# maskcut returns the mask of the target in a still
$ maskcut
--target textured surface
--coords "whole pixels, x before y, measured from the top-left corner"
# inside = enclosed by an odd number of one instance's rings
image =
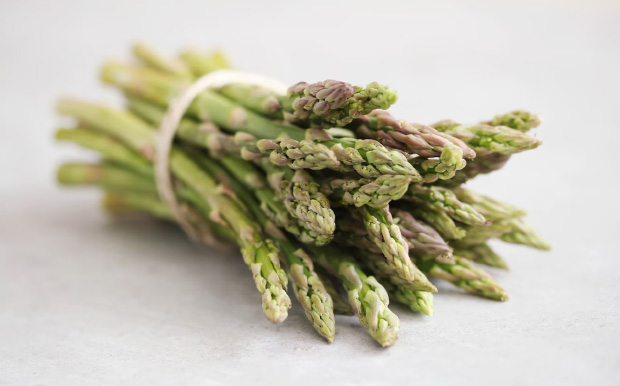
[[[323,2],[218,2],[108,1],[99,3],[72,1],[39,2],[18,0],[0,3],[0,171],[0,385],[203,384],[213,385],[253,378],[257,385],[336,380],[344,385],[386,380],[440,384],[620,384],[620,262],[618,251],[620,219],[616,154],[619,137],[620,65],[620,6],[611,1],[430,2],[370,2]],[[172,52],[182,44],[227,47],[238,67],[273,76],[288,83],[334,78],[361,84],[376,80],[396,88],[400,95],[393,114],[428,124],[446,118],[470,123],[518,107],[540,113],[542,147],[530,153],[518,154],[498,174],[473,181],[471,188],[528,209],[529,219],[554,247],[549,254],[503,244],[493,244],[511,266],[511,273],[492,272],[513,297],[506,304],[485,301],[441,285],[433,318],[412,314],[403,307],[394,307],[401,320],[401,337],[393,349],[380,349],[354,317],[338,317],[336,342],[329,346],[316,334],[297,305],[285,323],[274,327],[264,318],[253,283],[239,255],[206,251],[190,244],[178,229],[161,223],[113,221],[100,212],[95,191],[63,191],[54,185],[55,166],[82,153],[72,147],[53,143],[51,134],[58,123],[52,112],[53,99],[64,94],[115,102],[117,96],[100,86],[94,76],[103,58],[123,55],[136,37]]]

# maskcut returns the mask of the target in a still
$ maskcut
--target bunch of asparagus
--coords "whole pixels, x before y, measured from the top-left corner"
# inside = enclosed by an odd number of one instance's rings
[[[397,101],[395,90],[375,82],[361,88],[341,81],[330,80],[314,83],[297,82],[283,95],[261,86],[238,82],[201,92],[188,108],[178,128],[168,163],[182,217],[196,230],[194,238],[212,247],[238,246],[261,295],[264,314],[274,324],[285,320],[291,303],[287,289],[288,282],[315,330],[330,343],[335,337],[334,314],[355,314],[380,346],[392,346],[399,334],[399,319],[389,306],[390,298],[428,316],[433,313],[433,294],[437,290],[428,277],[442,279],[472,294],[504,302],[509,296],[478,264],[507,269],[506,263],[487,244],[492,238],[545,250],[550,248],[523,219],[523,210],[467,189],[462,184],[472,178],[501,168],[513,154],[538,147],[541,141],[526,133],[540,123],[536,115],[516,110],[470,126],[447,120],[429,126],[396,119],[386,110]],[[179,217],[159,198],[153,167],[155,134],[168,106],[201,75],[230,67],[225,55],[188,50],[176,58],[168,58],[141,43],[133,48],[135,63],[106,62],[101,70],[102,81],[123,91],[127,107],[119,109],[72,99],[61,99],[56,106],[59,114],[75,118],[75,127],[58,129],[56,137],[101,153],[100,163],[67,163],[60,166],[57,178],[62,185],[96,185],[104,190],[104,208],[113,213],[140,211],[174,222]]]

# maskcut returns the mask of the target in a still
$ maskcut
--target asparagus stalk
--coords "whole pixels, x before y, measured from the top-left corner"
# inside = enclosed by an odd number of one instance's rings
[[[458,124],[453,121],[447,120],[431,125],[438,130],[449,134],[462,140],[476,152],[477,156],[492,154],[508,155],[536,148],[541,144],[541,141],[533,137],[527,135],[521,131],[504,126],[493,126],[481,123],[467,126]]]
[[[491,277],[490,275],[483,271],[474,267],[461,257],[454,256],[455,264],[444,264],[429,260],[420,262],[420,268],[432,276],[445,280],[460,288],[470,293],[491,299],[502,301],[508,300],[509,296],[506,291],[499,286]]]
[[[266,173],[270,185],[274,190],[277,196],[284,204],[287,210],[292,217],[299,220],[298,224],[306,230],[305,234],[309,237],[309,241],[317,245],[325,245],[332,240],[335,229],[335,215],[326,196],[319,190],[319,186],[309,174],[302,170],[294,171],[287,168],[280,168],[267,162],[262,162],[261,166]]]
[[[486,219],[492,221],[496,221],[522,217],[527,213],[521,209],[506,203],[501,202],[484,195],[479,194],[467,189],[461,187],[452,190],[456,196],[460,201],[470,205],[472,207]]]
[[[352,178],[341,178],[330,176],[325,176],[320,178],[321,186],[321,191],[328,195],[332,199],[344,205],[352,205],[358,207],[366,205],[376,208],[382,208],[389,204],[391,201],[400,199],[407,191],[411,178],[407,176],[397,175],[381,175],[375,179],[367,178],[358,179]]]
[[[220,127],[234,131],[243,131],[257,138],[270,139],[266,141],[259,141],[258,148],[267,153],[275,153],[269,158],[278,165],[288,165],[294,168],[311,168],[316,169],[331,168],[337,170],[354,170],[364,177],[377,177],[382,174],[401,174],[419,178],[419,174],[402,153],[384,147],[376,141],[345,138],[333,138],[325,131],[317,130],[305,131],[299,128],[277,123],[246,109],[211,90],[204,90],[194,101],[188,110],[189,115],[202,119],[208,119]],[[184,89],[188,87],[188,83],[149,69],[113,63],[107,63],[102,70],[102,79],[107,83],[120,88],[127,93],[150,101],[164,107]]]
[[[181,139],[191,144],[206,148],[214,157],[219,158],[226,154],[240,154],[242,146],[237,144],[233,136],[222,132],[216,125],[208,121],[204,121],[200,123],[194,121],[190,119],[184,118],[181,121],[175,133],[177,138]],[[132,112],[152,125],[159,126],[164,115],[162,108],[144,100],[128,95],[126,97],[128,109]]]
[[[328,80],[311,84],[300,82],[290,87],[286,98],[282,98],[282,104],[286,113],[285,118],[292,122],[303,122],[308,121],[313,124],[343,127],[352,122],[352,120],[366,114],[376,109],[386,109],[396,102],[397,98],[396,92],[388,87],[374,82],[369,84],[364,88],[353,86],[344,82],[333,80]]]
[[[469,225],[482,226],[488,224],[487,219],[474,208],[467,204],[460,201],[452,190],[436,186],[432,186],[417,184],[411,184],[405,198],[405,199],[414,203],[418,206],[424,208],[428,208],[439,212],[443,212],[455,220]]]
[[[193,78],[193,75],[187,65],[178,59],[165,57],[161,55],[149,46],[143,43],[137,43],[133,45],[132,50],[133,55],[139,60],[145,64],[165,73],[183,78]]]
[[[502,221],[496,221],[487,226],[481,227],[475,226],[467,227],[465,236],[458,240],[458,245],[462,248],[485,243],[489,240],[494,238],[498,238],[507,233],[512,229],[509,223]]]
[[[463,157],[469,159],[473,159],[476,155],[474,151],[466,145],[463,141],[448,134],[439,131],[429,126],[409,123],[405,121],[400,121],[394,118],[389,112],[382,110],[375,110],[369,114],[358,119],[351,125],[358,137],[363,138],[373,139],[378,141],[387,147],[401,150],[412,154],[416,154],[423,158],[432,158],[441,156],[446,146],[455,145],[461,150]]]
[[[259,86],[249,86],[241,84],[232,84],[224,87],[219,91],[224,95],[247,108],[265,115],[282,119],[299,124],[317,127],[344,127],[355,119],[376,109],[383,109],[388,108],[397,101],[396,91],[375,82],[368,84],[365,88],[354,86],[344,82],[333,80],[327,80],[311,84],[300,82],[290,87],[286,96],[276,94]]]
[[[223,183],[231,184],[233,191],[237,192],[245,205],[253,212],[255,218],[266,233],[273,237],[286,260],[287,264],[286,268],[296,297],[303,308],[308,319],[312,323],[315,330],[329,342],[333,342],[335,335],[335,325],[332,299],[324,286],[323,282],[315,272],[311,259],[303,249],[295,247],[270,221],[267,215],[260,209],[257,200],[261,201],[264,195],[254,188],[258,185],[265,187],[266,183],[260,175],[241,160],[234,160],[226,157],[223,163],[225,169],[213,160],[203,155],[203,164],[210,174]]]
[[[111,213],[123,213],[136,211],[145,212],[162,219],[170,221],[175,221],[174,215],[166,205],[160,200],[156,196],[139,192],[123,192],[106,190],[102,199],[102,205],[105,210]]]
[[[438,210],[433,207],[420,208],[418,207],[413,207],[408,210],[415,218],[418,218],[431,225],[443,238],[450,239],[462,239],[466,234],[466,230],[459,226],[455,222],[446,212]],[[483,229],[486,227],[476,227],[473,229]]]
[[[406,305],[413,311],[423,313],[421,314],[432,316],[433,312],[433,295],[431,292],[411,290],[405,286],[399,286],[391,284],[388,280],[379,278],[379,282],[384,286],[390,297],[402,304]]]
[[[397,209],[391,209],[395,224],[399,226],[401,233],[410,245],[410,254],[417,259],[434,259],[439,262],[448,264],[453,263],[452,254],[452,250],[438,232],[430,226],[416,219],[409,213],[403,210]]]
[[[477,263],[497,268],[508,270],[508,264],[486,244],[472,245],[462,249],[456,244],[454,252],[455,254],[461,257]]]
[[[199,77],[211,72],[222,69],[229,69],[231,66],[227,57],[222,51],[217,51],[210,53],[204,53],[194,49],[187,49],[181,53],[180,58],[191,70],[196,77]]]
[[[152,165],[135,152],[127,148],[113,139],[94,131],[82,128],[75,129],[58,129],[55,136],[57,140],[72,142],[100,153],[107,159],[122,165],[144,176],[153,177],[153,171]]]
[[[467,164],[463,157],[461,149],[451,144],[445,146],[440,156],[437,158],[426,159],[420,162],[420,167],[422,176],[425,183],[431,183],[436,181],[439,179],[444,180],[448,180],[454,177],[457,171],[462,170]]]
[[[344,290],[344,286],[341,280],[335,276],[330,274],[320,266],[315,266],[315,271],[323,283],[326,290],[332,299],[334,313],[340,315],[352,316],[354,313],[353,309],[346,299],[341,294],[341,289]]]
[[[502,223],[508,226],[509,230],[499,237],[502,241],[515,244],[519,244],[542,250],[550,250],[550,245],[546,243],[530,224],[519,218],[514,218],[506,220],[502,221]]]
[[[527,132],[533,128],[537,127],[540,123],[540,118],[536,115],[523,110],[515,110],[513,111],[495,116],[492,120],[483,123],[489,124],[493,126],[505,126],[523,132]]]
[[[228,197],[220,191],[215,181],[184,153],[173,147],[170,156],[170,167],[173,174],[180,180],[199,193],[205,202],[216,211],[212,215],[212,221],[220,223],[233,231],[240,247],[244,260],[252,271],[257,288],[262,295],[263,305],[263,310],[268,319],[275,323],[283,321],[287,317],[290,300],[285,290],[287,279],[285,272],[280,268],[277,249],[272,240],[266,238],[250,218]],[[109,108],[105,108],[105,114],[95,115],[81,114],[77,104],[74,104],[71,114],[64,110],[59,112],[75,116],[81,121],[100,131],[115,136],[126,145],[132,147],[134,137],[140,139],[140,143],[152,144],[154,131],[147,132],[148,125],[126,112]],[[116,126],[116,122],[126,122],[122,129]],[[140,132],[143,138],[138,137]],[[87,110],[88,104],[84,104]]]
[[[366,251],[362,249],[358,249],[358,253],[364,265],[378,277],[383,278],[387,280],[394,285],[398,286],[411,291],[437,292],[436,287],[430,282],[426,276],[418,267],[414,265],[412,270],[414,278],[413,281],[407,280],[400,277],[397,271],[385,261],[385,258],[380,254]]]
[[[348,138],[333,138],[326,130],[310,129],[305,131],[305,140],[297,140],[286,135],[271,139],[262,139],[257,142],[258,151],[262,154],[268,154],[271,162],[277,165],[283,166],[287,165],[294,169],[308,169],[317,170],[328,169],[347,172],[354,171],[363,177],[374,178],[384,175],[402,175],[410,177],[414,181],[421,181],[422,177],[402,152],[388,149],[376,141]],[[428,174],[432,173],[430,166]]]
[[[131,171],[112,164],[99,164],[65,163],[60,166],[57,172],[57,181],[63,186],[97,185],[107,190],[110,196],[104,201],[108,203],[117,202],[129,202],[129,206],[138,208],[170,220],[174,220],[172,213],[158,197],[157,189],[153,179],[149,179]],[[222,247],[222,240],[234,240],[234,235],[227,229],[218,226],[210,220],[212,209],[200,197],[196,192],[177,182],[175,186],[175,193],[179,199],[190,204],[202,214],[203,220],[194,219],[194,223],[199,225],[201,231],[200,240],[210,245]],[[146,203],[144,208],[134,201],[143,197]],[[194,212],[184,205],[186,212]],[[190,213],[194,217],[198,216]]]
[[[362,207],[358,209],[369,238],[382,252],[388,265],[395,270],[399,277],[409,282],[415,281],[415,273],[416,269],[409,256],[409,247],[406,241],[403,237],[398,226],[394,224],[391,214],[387,208],[380,209],[369,207]]]
[[[347,290],[350,305],[357,314],[360,321],[369,330],[369,334],[383,347],[394,345],[400,330],[398,317],[388,308],[389,298],[385,289],[374,277],[366,275],[358,264],[344,252],[332,247],[328,248],[308,247],[316,262],[331,273],[339,277]]]

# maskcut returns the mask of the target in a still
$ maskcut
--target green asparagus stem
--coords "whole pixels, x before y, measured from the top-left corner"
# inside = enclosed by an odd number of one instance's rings
[[[362,207],[358,209],[369,238],[380,248],[389,266],[395,270],[399,277],[409,282],[415,281],[415,268],[409,256],[409,247],[406,241],[402,235],[398,226],[394,224],[391,214],[387,208],[380,209],[369,207]]]
[[[476,193],[468,189],[462,188],[457,188],[452,190],[458,199],[462,202],[468,204],[488,220],[492,221],[496,221],[522,217],[525,216],[526,212],[519,208],[513,206],[509,204],[498,201],[487,196]]]
[[[487,219],[473,207],[460,201],[452,190],[436,186],[432,186],[417,184],[411,184],[405,198],[405,199],[415,203],[418,207],[431,209],[435,211],[442,212],[446,214],[455,220],[469,225],[482,226],[487,224]]]
[[[174,215],[166,205],[154,195],[137,192],[126,192],[122,193],[118,191],[105,191],[102,201],[102,205],[105,210],[111,213],[122,213],[136,211],[145,212],[162,219],[170,221],[175,221]]]
[[[394,345],[400,330],[398,317],[388,308],[389,298],[385,289],[373,276],[367,276],[356,262],[344,252],[332,247],[328,248],[309,247],[309,250],[317,263],[327,270],[341,279],[348,292],[349,303],[357,314],[360,321],[369,330],[369,334],[383,347]]]
[[[407,191],[411,178],[407,176],[397,175],[381,175],[375,179],[367,178],[358,179],[352,178],[341,178],[330,176],[325,176],[320,179],[322,191],[332,199],[344,205],[352,205],[358,207],[366,205],[376,208],[382,208],[389,204],[391,201],[400,199]]]
[[[264,313],[271,322],[281,322],[287,317],[290,300],[285,290],[287,280],[286,273],[280,268],[277,249],[272,240],[265,238],[250,218],[228,197],[220,191],[216,182],[185,154],[174,147],[170,154],[170,167],[172,172],[177,178],[197,192],[206,202],[211,207],[218,211],[212,214],[213,222],[218,222],[232,230],[235,234],[245,262],[251,268],[257,288],[262,295]],[[115,136],[128,146],[133,147],[132,139],[136,136],[143,143],[152,145],[154,130],[149,133],[144,129],[147,125],[127,112],[106,108],[105,114],[83,116],[74,110],[69,114],[64,109],[60,112],[71,115],[79,115],[80,121],[102,132]],[[126,122],[122,130],[115,126],[115,122]],[[145,138],[139,138],[139,134]]]
[[[493,153],[495,154],[508,155],[536,148],[541,144],[540,140],[529,136],[518,130],[503,126],[493,126],[481,123],[467,126],[458,124],[452,121],[442,121],[432,125],[437,130],[449,134],[462,140],[476,152],[477,156],[487,155]]]
[[[403,286],[398,286],[391,284],[388,280],[379,278],[379,282],[384,286],[390,297],[403,304],[409,307],[412,311],[421,313],[425,315],[432,316],[433,312],[433,295],[431,292],[421,291],[415,291]]]
[[[388,87],[374,82],[369,84],[364,88],[353,86],[344,82],[333,80],[326,81],[309,84],[305,82],[300,82],[290,87],[287,96],[280,99],[285,112],[285,118],[292,122],[309,122],[313,124],[343,127],[352,122],[352,120],[366,114],[376,109],[386,109],[396,102],[397,98],[396,92]]]
[[[315,270],[324,285],[325,289],[332,299],[333,303],[333,309],[335,314],[340,315],[352,316],[354,313],[353,309],[346,299],[341,294],[341,290],[344,291],[344,286],[341,280],[335,276],[330,274],[320,266],[315,266]]]
[[[79,128],[75,129],[58,129],[55,136],[57,140],[72,142],[100,153],[107,159],[122,165],[143,175],[149,177],[153,177],[153,169],[151,164],[135,152],[127,148],[117,141],[107,136],[88,129]]]
[[[211,72],[218,70],[231,68],[230,62],[225,53],[221,51],[217,51],[209,53],[204,53],[194,49],[187,49],[181,53],[180,58],[191,70],[196,77],[199,77]]]
[[[435,158],[422,160],[419,164],[420,172],[425,183],[431,183],[436,181],[439,179],[444,180],[448,180],[454,177],[457,171],[464,169],[467,163],[463,158],[463,154],[460,148],[448,143],[444,148],[439,158]]]
[[[509,224],[503,221],[496,221],[487,226],[479,227],[477,226],[467,227],[465,236],[458,240],[458,246],[462,248],[485,243],[489,240],[494,238],[498,238],[504,234],[508,233],[512,228]]]
[[[212,122],[219,127],[232,131],[241,131],[246,132],[258,138],[276,138],[283,134],[295,139],[300,140],[304,138],[304,131],[300,128],[277,123],[250,111],[211,90],[204,90],[191,104],[186,115],[195,118]],[[147,68],[122,64],[108,61],[101,70],[101,78],[105,83],[119,88],[128,94],[148,101],[165,108],[169,103],[180,95],[191,83]]]
[[[481,264],[497,268],[508,270],[508,264],[486,244],[481,244],[469,246],[463,249],[458,248],[458,244],[456,244],[454,254],[471,261]]]
[[[281,96],[273,91],[260,86],[238,83],[234,83],[222,87],[217,90],[219,93],[250,110],[270,118],[279,119],[283,119],[282,108],[282,104],[279,99]]]
[[[263,229],[275,239],[287,262],[287,269],[296,297],[304,309],[307,317],[313,324],[314,329],[329,342],[334,341],[335,331],[335,325],[332,300],[322,281],[315,272],[312,262],[306,252],[302,248],[297,248],[271,223],[269,218],[259,207],[258,201],[264,201],[266,181],[252,166],[245,161],[228,157],[222,159],[223,168],[215,161],[203,156],[204,165],[212,176],[216,176],[220,183],[231,183],[232,190],[240,194],[240,198],[253,212],[255,217]],[[254,198],[250,192],[254,192]]]
[[[436,209],[436,208],[429,206],[430,207],[423,208],[413,207],[407,210],[416,218],[418,218],[431,225],[443,238],[452,239],[462,239],[466,233],[465,229],[457,225],[453,219],[445,212]],[[480,229],[484,227],[476,227]]]
[[[462,289],[473,294],[496,300],[503,301],[507,300],[509,296],[491,277],[490,275],[483,271],[474,267],[468,263],[466,259],[454,256],[455,264],[442,264],[431,260],[420,262],[420,268],[432,276],[445,280]]]
[[[387,147],[401,150],[412,154],[416,154],[423,158],[441,157],[445,146],[456,145],[461,151],[464,158],[472,159],[476,156],[475,152],[459,139],[428,126],[400,121],[394,118],[389,112],[382,110],[375,110],[369,114],[358,119],[350,126],[359,138],[375,139]]]
[[[324,245],[330,242],[333,237],[336,225],[335,220],[335,215],[326,196],[319,191],[319,186],[309,174],[302,170],[294,172],[287,168],[280,168],[267,162],[262,162],[261,166],[266,173],[270,185],[274,190],[277,196],[281,200],[292,217],[299,220],[298,224],[305,229],[310,242],[316,245]]]
[[[421,181],[421,175],[408,160],[402,152],[388,149],[376,141],[347,138],[333,138],[326,130],[310,129],[305,131],[305,140],[297,140],[284,135],[273,139],[262,139],[257,142],[258,151],[263,154],[267,154],[272,163],[282,166],[287,165],[294,169],[309,169],[316,170],[329,169],[346,172],[355,170],[361,177],[375,178],[381,175],[401,175],[408,176],[414,181]]]
[[[523,110],[516,110],[495,116],[492,120],[484,123],[494,126],[505,126],[523,132],[527,132],[533,128],[537,127],[540,123],[540,118],[536,115]]]
[[[385,261],[385,258],[380,254],[369,252],[359,248],[358,253],[363,261],[363,265],[367,267],[370,271],[378,277],[386,279],[391,283],[398,286],[411,291],[416,291],[437,292],[436,287],[431,283],[423,272],[414,265],[412,271],[414,277],[413,281],[407,280],[400,277],[397,271]]]
[[[268,141],[259,141],[259,150],[271,154],[270,159],[278,165],[290,164],[292,168],[311,168],[315,169],[332,168],[336,170],[354,170],[364,177],[377,177],[382,174],[398,174],[409,175],[419,180],[419,174],[402,153],[385,148],[376,141],[341,138],[332,138],[326,131],[316,130],[305,131],[299,128],[276,123],[246,109],[211,90],[204,90],[194,101],[188,110],[188,114],[201,119],[208,119],[218,126],[233,131],[243,131],[257,138],[272,139]],[[188,87],[187,83],[150,69],[113,63],[107,63],[102,70],[102,79],[107,83],[120,88],[127,93],[150,101],[164,107],[184,89]]]
[[[500,240],[510,243],[519,244],[542,250],[550,250],[550,245],[543,240],[541,236],[537,233],[531,225],[523,220],[518,218],[517,218],[502,221],[509,227],[509,230],[500,236]]]
[[[208,149],[212,156],[219,158],[226,154],[240,154],[242,146],[237,144],[233,136],[223,133],[216,125],[211,122],[206,121],[199,123],[189,119],[182,119],[175,134],[177,138],[181,139],[189,143]],[[159,126],[164,116],[163,108],[138,98],[130,96],[126,96],[127,106],[129,110],[152,125]]]
[[[452,251],[446,242],[439,234],[439,233],[430,226],[416,219],[409,213],[403,210],[393,208],[391,212],[394,219],[394,223],[399,226],[401,233],[410,245],[410,255],[416,258],[416,260],[423,259],[434,259],[438,262],[448,264],[453,263],[452,255]]]
[[[174,220],[173,216],[165,204],[159,201],[157,189],[154,180],[142,176],[113,164],[99,164],[65,163],[60,166],[57,173],[57,181],[63,186],[96,185],[108,190],[110,194],[114,192],[120,192],[120,198],[116,195],[117,201],[133,201],[129,199],[144,197],[147,206],[143,208],[136,204],[130,205],[170,220]],[[234,234],[222,227],[217,227],[210,219],[213,210],[200,197],[196,192],[178,183],[175,186],[175,193],[178,199],[190,204],[202,214],[202,220],[194,219],[193,223],[200,228],[201,241],[213,246],[223,247],[222,240],[234,240]],[[185,212],[193,212],[188,206],[184,204]],[[190,213],[190,216],[197,217],[197,215]],[[153,204],[157,200],[157,205]],[[160,208],[165,206],[165,210]]]
[[[152,48],[143,43],[137,43],[133,45],[132,50],[133,55],[139,60],[145,64],[150,66],[158,70],[178,77],[192,79],[193,75],[185,63],[175,58],[168,58],[161,55]]]
[[[140,193],[145,193],[153,195],[157,195],[157,190],[152,180],[145,178],[140,175],[120,167],[112,164],[63,163],[58,169],[57,174],[57,180],[61,185],[68,186],[97,185],[105,189],[118,190],[127,190]]]

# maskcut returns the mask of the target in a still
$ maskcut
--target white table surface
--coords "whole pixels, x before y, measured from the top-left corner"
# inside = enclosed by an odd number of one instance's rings
[[[528,385],[533,384],[620,385],[620,238],[620,214],[617,152],[620,135],[620,7],[613,1],[418,2],[134,1],[19,1],[0,1],[0,385],[213,385],[252,381],[254,385],[328,382],[342,385],[400,381],[416,384]],[[395,347],[381,350],[353,317],[337,317],[337,340],[329,346],[317,336],[296,304],[284,324],[273,326],[264,317],[250,276],[238,255],[216,253],[194,246],[174,226],[153,222],[114,221],[100,212],[98,191],[60,189],[54,183],[54,170],[62,160],[92,159],[91,153],[53,142],[53,129],[63,123],[53,115],[53,101],[62,94],[115,102],[119,96],[99,84],[96,70],[105,57],[125,57],[134,39],[147,40],[170,54],[188,43],[207,48],[225,45],[238,67],[278,78],[286,82],[332,78],[361,83],[377,80],[399,89],[400,99],[393,111],[400,116],[426,124],[446,117],[471,122],[518,107],[538,112],[544,120],[538,134],[545,142],[539,150],[516,156],[503,171],[471,182],[473,188],[528,209],[529,219],[554,247],[549,254],[505,244],[494,245],[509,262],[511,272],[492,272],[513,297],[504,304],[469,296],[444,285],[435,299],[435,316],[424,318],[395,305],[403,329]]]

